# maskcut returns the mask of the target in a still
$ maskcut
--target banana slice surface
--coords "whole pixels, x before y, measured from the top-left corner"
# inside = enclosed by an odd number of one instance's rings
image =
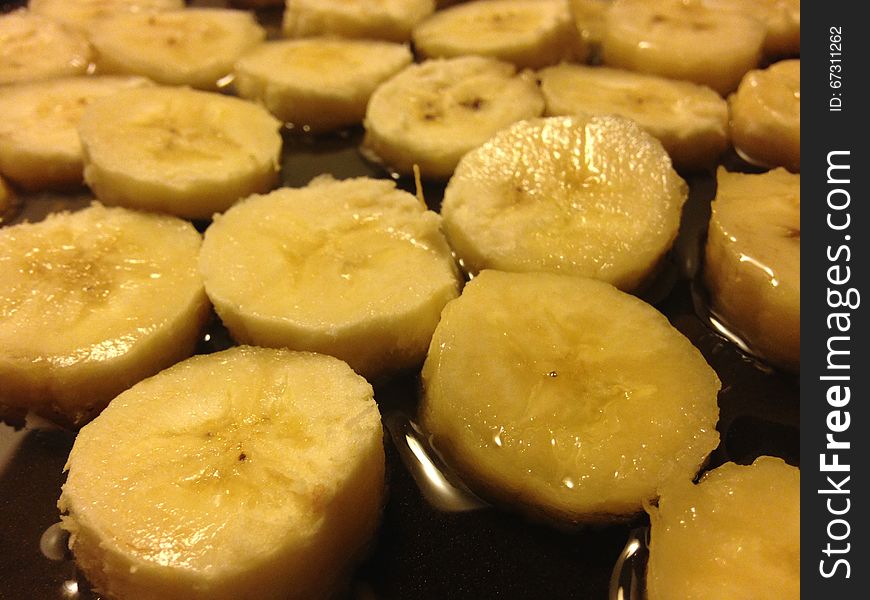
[[[441,213],[445,221],[445,234],[467,271],[472,273],[489,268],[511,271],[552,271],[601,279],[628,291],[644,283],[672,244],[678,230],[682,206],[688,194],[685,182],[676,174],[662,145],[632,121],[613,116],[579,117],[552,117],[521,122],[495,135],[490,141],[464,156],[446,189]]]
[[[23,9],[6,14],[0,14],[0,85],[18,82],[29,81],[84,74],[87,70],[93,57],[93,50],[87,39],[83,35],[49,19]]]
[[[471,56],[448,59],[433,59],[409,66],[380,86],[371,97],[364,122],[366,133],[363,145],[365,150],[399,173],[410,174],[414,164],[419,165],[423,178],[448,179],[464,154],[482,144],[499,130],[517,121],[540,116],[544,109],[544,101],[531,72],[517,74],[513,65],[489,58]]]
[[[719,381],[698,350],[649,305],[601,281],[543,273],[512,273],[485,271],[468,283],[459,299],[447,304],[432,341],[423,370],[424,398],[420,410],[422,423],[436,447],[470,484],[494,499],[536,514],[574,522],[608,521],[639,512],[643,502],[654,498],[657,486],[670,476],[682,476],[689,482],[718,442],[717,426]]]
[[[440,231],[440,217],[428,211],[410,194],[397,190],[393,181],[359,178],[340,182],[327,177],[317,179],[304,189],[283,188],[268,195],[249,198],[215,220],[206,233],[200,263],[207,291],[222,319],[236,340],[257,345],[323,352],[346,360],[355,370],[369,379],[421,363],[444,305],[458,294],[458,276],[450,251]]]
[[[0,114],[5,115],[0,124],[0,172],[25,189],[32,191],[47,189],[66,189],[83,184],[83,159],[77,128],[85,109],[95,100],[125,89],[148,86],[150,81],[137,77],[76,77],[15,84],[0,89]]]
[[[336,38],[310,38],[306,39],[267,42],[246,53],[236,64],[234,85],[240,96],[259,102],[278,118],[308,131],[324,131],[361,123],[364,117],[368,100],[379,85],[412,62],[413,58],[409,46],[372,40],[351,40]]]
[[[37,224],[22,224],[0,229],[0,279],[5,283],[0,293],[0,404],[32,410],[66,424],[79,425],[93,417],[116,395],[138,381],[190,355],[207,316],[209,306],[195,265],[202,238],[190,224],[175,218],[107,208],[97,204],[76,213],[58,213]]]
[[[609,66],[658,75],[670,78],[687,80],[710,87],[723,95],[735,90],[744,74],[757,66],[761,58],[766,29],[762,22],[751,16],[740,12],[718,10],[708,6],[701,0],[617,0],[608,12],[603,45],[603,61]]]
[[[284,36],[290,38],[332,35],[348,38],[377,39],[396,42],[410,42],[413,27],[435,11],[435,0],[287,0],[285,8],[282,27]]]
[[[750,465],[725,464],[705,474],[697,486],[688,479],[671,481],[661,489],[658,505],[645,507],[651,518],[650,549],[647,576],[647,594],[650,600],[681,598],[688,600],[730,600],[736,598],[768,598],[780,600],[798,600],[800,596],[800,470],[777,458],[762,455]]]
[[[599,49],[604,36],[607,14],[614,0],[570,0],[570,5],[576,28],[587,47]]]
[[[677,168],[691,170],[711,167],[728,147],[729,112],[727,102],[712,89],[688,82],[603,67],[590,67],[572,64],[562,64],[544,69],[538,73],[546,103],[545,115],[604,115],[613,114],[634,120],[662,143]]]
[[[437,12],[415,28],[413,35],[415,49],[427,58],[443,58],[470,55],[486,56],[512,63],[522,68],[539,68],[575,58],[581,60],[585,58],[585,52],[567,0],[491,0],[486,2],[474,2],[462,4]]]
[[[265,30],[256,22],[253,13],[237,10],[200,8],[189,8],[184,10],[121,14],[102,19],[90,28],[90,38],[98,53],[97,65],[101,72],[141,75],[168,85],[189,85],[198,89],[217,90],[219,80],[232,72],[235,61],[247,50],[261,43],[265,38]]]
[[[101,415],[79,433],[67,462],[68,476],[58,503],[77,563],[97,590],[114,598],[180,600],[301,599],[330,597],[351,562],[360,556],[377,526],[384,497],[383,432],[370,385],[339,360],[322,355],[238,346],[220,353],[191,358],[146,380],[117,397]]]
[[[715,10],[737,12],[754,18],[762,22],[766,30],[766,34],[763,47],[765,56],[772,58],[779,58],[800,54],[800,0],[704,0],[706,4]]]
[[[731,113],[731,133],[737,152],[751,162],[771,167],[782,166],[793,172],[800,172],[800,59],[777,62],[765,69],[752,71],[744,77],[736,93],[729,98]]]
[[[93,24],[105,18],[127,13],[152,13],[166,10],[181,9],[185,7],[185,0],[29,0],[28,4],[29,10],[84,32],[88,31]]]
[[[714,312],[758,355],[788,369],[798,370],[800,360],[800,174],[792,174],[781,168],[759,175],[730,173],[720,168],[717,178],[717,194],[713,204],[705,254],[704,276]]]
[[[85,181],[103,203],[168,213],[189,218],[210,218],[213,213],[225,210],[236,201],[251,194],[270,190],[277,181],[282,140],[278,131],[282,124],[261,107],[244,100],[207,92],[156,86],[148,89],[127,90],[93,103],[82,117],[79,132],[84,154]]]

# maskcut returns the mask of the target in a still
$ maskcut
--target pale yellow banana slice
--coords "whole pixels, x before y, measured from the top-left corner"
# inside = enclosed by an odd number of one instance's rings
[[[598,47],[602,42],[606,25],[607,13],[614,0],[571,0],[570,4],[576,27],[585,43],[590,47]]]
[[[706,249],[704,273],[714,312],[735,334],[746,342],[750,350],[773,363],[794,370],[799,369],[800,357],[800,175],[779,169],[758,175],[729,173],[720,167],[716,199],[713,203]]]
[[[95,100],[115,93],[121,90],[149,85],[149,80],[136,77],[75,77],[10,85],[0,89],[0,155],[0,172],[23,188],[32,191],[47,189],[62,189],[83,185],[82,153],[78,133],[78,124],[86,108]]]
[[[461,157],[487,140],[497,131],[519,120],[540,116],[544,108],[544,101],[531,72],[516,73],[513,65],[488,58],[470,56],[450,59],[431,59],[419,64],[411,65],[380,86],[371,97],[364,122],[366,133],[363,145],[365,151],[399,173],[410,174],[415,164],[419,166],[424,178],[449,179]]]
[[[314,180],[306,189],[285,188],[246,200],[215,220],[206,233],[200,263],[207,291],[223,321],[238,342],[321,352],[338,357],[369,379],[421,364],[443,306],[458,293],[458,279],[455,265],[439,228],[440,218],[427,210],[410,194],[396,189],[392,181],[360,178],[340,182],[327,177]]]
[[[251,194],[270,190],[277,181],[279,157],[282,141],[278,131],[281,124],[264,109],[250,102],[217,94],[181,88],[152,87],[145,89],[128,90],[95,102],[84,112],[79,129],[84,154],[85,180],[100,200],[106,203],[169,213],[190,218],[210,218],[213,213],[225,210],[236,201]]]
[[[734,90],[745,73],[757,66],[761,58],[766,29],[761,22],[747,15],[730,11],[719,11],[705,5],[703,0],[617,0],[608,12],[603,47],[603,62],[610,66],[659,75],[670,78],[687,80],[710,87],[724,95]]]
[[[661,488],[658,506],[647,506],[651,521],[649,561],[646,580],[648,600],[733,600],[737,598],[762,598],[774,600],[798,600],[800,596],[800,470],[777,458],[762,456],[749,466],[728,463],[705,474],[697,486],[688,478],[669,482]]]
[[[633,290],[646,281],[670,247],[678,231],[682,206],[687,196],[687,185],[675,172],[661,144],[634,123],[619,117],[553,117],[522,122],[495,135],[492,139],[463,158],[446,188],[441,213],[445,221],[445,233],[466,270],[472,273],[489,268],[511,271],[550,271],[596,278],[611,283],[624,290]]]
[[[546,115],[617,115],[632,119],[661,142],[677,168],[689,170],[711,167],[728,147],[728,106],[726,101],[712,89],[692,83],[602,67],[563,64],[542,70],[538,75],[546,102]]]
[[[196,266],[201,237],[190,224],[175,218],[106,208],[96,204],[80,212],[55,214],[40,223],[15,225],[0,230],[0,306],[0,405],[28,409],[68,425],[79,425],[94,417],[114,396],[138,381],[191,354],[208,312],[208,304]]]
[[[201,8],[153,13],[122,14],[100,20],[91,27],[90,38],[98,53],[97,66],[100,72],[142,75],[160,83],[175,85],[188,85],[201,89],[218,90],[220,80],[232,72],[235,61],[246,51],[261,43],[265,37],[265,31],[256,21],[252,13],[244,11]]]
[[[105,18],[127,13],[152,13],[166,10],[181,9],[185,7],[185,0],[29,0],[29,8],[34,12],[45,16],[79,30],[87,32],[93,24]]]
[[[745,76],[736,93],[729,98],[731,113],[731,135],[737,152],[751,162],[767,166],[783,166],[794,172],[800,172],[800,60],[788,60],[776,63],[765,69],[752,71]]]
[[[84,74],[89,67],[93,53],[92,47],[84,36],[54,21],[22,9],[8,14],[0,14],[0,85],[17,82],[32,81],[57,77]]]
[[[600,281],[545,273],[511,273],[484,271],[467,284],[460,298],[446,305],[432,341],[423,370],[424,397],[421,409],[422,423],[437,450],[463,475],[468,484],[495,499],[530,512],[575,522],[605,521],[641,512],[643,503],[655,497],[657,487],[669,477],[679,476],[691,480],[717,442],[719,380],[698,351],[651,306]]]
[[[332,597],[352,564],[364,552],[379,522],[384,494],[383,431],[371,387],[341,361],[324,355],[244,347],[187,360],[146,380],[117,397],[101,415],[78,434],[66,466],[69,472],[58,506],[65,513],[62,526],[71,533],[70,544],[77,563],[97,591],[112,598],[147,600],[309,600]]]
[[[764,42],[764,53],[769,57],[777,58],[798,55],[800,51],[800,0],[704,0],[713,10],[738,12],[757,19],[762,22],[766,29],[766,34]]]
[[[435,10],[435,0],[287,0],[282,24],[284,36],[290,38],[329,35],[351,38],[379,39],[396,42],[409,42],[413,28]]]
[[[386,42],[366,40],[349,40],[337,38],[309,38],[305,39],[267,42],[246,53],[236,64],[234,84],[239,96],[262,103],[272,114],[302,130],[319,132],[362,123],[369,98],[379,85],[412,62],[413,57],[408,46]]]
[[[485,2],[468,2],[436,13],[415,28],[413,38],[415,48],[422,56],[432,58],[445,58],[468,55],[486,56],[510,62],[522,68],[539,68],[570,59],[585,60],[586,51],[573,20],[567,0],[490,0]]]

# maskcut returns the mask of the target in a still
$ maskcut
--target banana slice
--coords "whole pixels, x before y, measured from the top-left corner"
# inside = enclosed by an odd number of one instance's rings
[[[487,58],[470,56],[450,59],[434,59],[411,65],[379,87],[371,97],[364,122],[366,131],[363,146],[365,152],[402,174],[411,174],[414,164],[419,165],[423,178],[449,179],[461,157],[487,140],[497,131],[519,120],[540,116],[544,108],[544,101],[531,72],[517,74],[513,65]]]
[[[86,38],[80,34],[42,16],[23,10],[19,10],[8,14],[0,14],[0,85],[11,83],[29,81],[82,74],[86,72],[91,62],[93,51]]]
[[[617,0],[608,12],[603,47],[603,62],[610,66],[691,81],[711,87],[723,95],[734,90],[745,73],[757,66],[761,58],[766,29],[761,22],[745,14],[716,10],[705,5],[703,0]]]
[[[571,0],[571,8],[577,30],[588,47],[600,47],[605,32],[607,14],[614,0]]]
[[[436,13],[415,28],[413,38],[415,48],[423,57],[440,58],[473,55],[487,56],[515,64],[521,68],[539,68],[571,59],[585,60],[586,52],[574,23],[567,0],[491,0],[486,2],[473,2],[459,5]]]
[[[128,90],[95,102],[85,112],[79,128],[84,157],[86,182],[103,203],[164,212],[190,218],[210,218],[214,213],[225,210],[237,200],[253,193],[269,191],[277,181],[282,140],[278,132],[281,124],[264,109],[250,102],[217,94],[181,88],[152,87],[145,89]]]
[[[458,294],[458,278],[450,251],[440,231],[438,215],[428,211],[411,195],[396,189],[392,181],[361,178],[338,182],[328,177],[315,179],[306,189],[283,188],[268,195],[250,198],[216,219],[206,233],[200,263],[206,289],[225,325],[238,342],[321,352],[341,358],[362,375],[371,380],[394,371],[421,364],[443,306]]]
[[[766,34],[764,42],[764,54],[769,57],[777,58],[800,54],[800,0],[704,0],[713,10],[737,12],[755,18],[763,23],[766,29]]]
[[[29,0],[28,6],[33,12],[47,17],[84,32],[88,32],[91,26],[102,19],[119,14],[130,13],[150,13],[176,9],[183,9],[185,5],[185,0]]]
[[[24,408],[69,425],[79,425],[94,417],[114,396],[138,381],[190,355],[208,313],[208,303],[195,267],[201,239],[191,224],[172,218],[94,205],[80,212],[55,214],[36,224],[22,224],[0,229],[0,278],[4,283],[0,295],[0,407]]]
[[[464,156],[446,189],[441,211],[448,239],[468,273],[490,268],[511,271],[551,271],[602,279],[624,290],[635,289],[647,280],[676,237],[683,203],[687,196],[687,185],[674,171],[662,145],[632,122],[619,117],[554,117],[521,122],[495,135],[490,141]]]
[[[800,363],[800,175],[779,169],[758,175],[729,173],[720,167],[716,199],[713,203],[707,241],[704,273],[714,312],[748,345],[750,350],[771,362],[796,371]]]
[[[5,115],[0,122],[0,171],[25,190],[64,189],[82,185],[83,181],[82,153],[77,128],[84,110],[96,99],[108,96],[121,90],[151,85],[148,80],[136,77],[73,77],[40,82],[21,83],[8,86],[0,91],[0,114]]]
[[[651,521],[650,550],[646,581],[648,600],[732,600],[736,598],[765,598],[781,600],[798,600],[800,596],[800,470],[777,458],[762,456],[749,466],[728,463],[705,474],[697,486],[687,479],[670,481],[662,488],[657,507],[647,506]]]
[[[371,387],[339,360],[321,355],[257,348],[235,348],[215,354],[194,357],[138,384],[115,399],[99,418],[79,432],[66,466],[69,472],[58,503],[77,563],[97,591],[110,597],[146,600],[302,600],[331,597],[354,561],[363,553],[378,524],[384,495],[383,431]]]
[[[738,153],[751,162],[767,166],[783,166],[794,172],[800,172],[800,60],[788,60],[776,63],[763,70],[752,71],[745,76],[736,93],[729,98],[731,113],[731,135]]]
[[[717,425],[719,380],[698,351],[651,306],[600,281],[545,273],[509,273],[485,271],[468,283],[459,299],[447,304],[433,338],[423,370],[424,397],[421,409],[422,422],[437,449],[473,485],[491,497],[530,512],[575,522],[607,521],[640,512],[644,502],[654,498],[658,485],[676,475],[690,481],[718,441]]]
[[[377,39],[396,42],[409,42],[413,28],[435,10],[435,0],[329,0],[287,0],[283,18],[283,34],[290,38],[331,35],[349,38]]]
[[[378,86],[412,62],[413,58],[409,46],[377,41],[312,38],[308,39],[267,42],[245,54],[235,65],[235,88],[240,96],[260,102],[276,117],[308,131],[324,131],[361,123],[364,117],[368,100]]]
[[[725,100],[712,89],[687,82],[672,80],[615,69],[566,64],[543,69],[538,75],[546,103],[546,115],[601,115],[614,114],[634,120],[649,133],[660,140],[678,169],[695,170],[710,167],[728,147],[728,106]]]
[[[191,9],[150,13],[121,14],[99,20],[91,27],[90,38],[98,53],[97,65],[100,72],[142,75],[160,83],[175,85],[188,85],[205,90],[217,90],[219,80],[231,73],[235,62],[243,53],[262,42],[266,31],[258,25],[252,13],[243,11],[204,8]]]

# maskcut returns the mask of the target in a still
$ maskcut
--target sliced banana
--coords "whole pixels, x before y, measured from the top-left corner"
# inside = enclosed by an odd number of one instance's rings
[[[265,31],[250,12],[224,9],[191,9],[153,13],[137,13],[121,14],[99,20],[91,27],[90,38],[98,53],[97,65],[100,72],[142,75],[160,83],[175,85],[187,85],[206,90],[218,90],[220,80],[232,72],[235,61],[246,51],[265,40]]]
[[[337,38],[310,38],[306,39],[267,42],[246,53],[236,64],[234,84],[239,96],[262,103],[271,113],[280,119],[308,131],[324,131],[361,123],[364,117],[369,98],[379,85],[412,62],[413,57],[408,46],[386,42],[366,40],[348,40]]]
[[[0,14],[0,85],[17,82],[32,81],[57,77],[84,74],[89,67],[93,54],[92,47],[84,36],[54,21],[22,9],[8,14]]]
[[[763,23],[766,29],[766,34],[764,42],[764,52],[767,57],[777,58],[798,55],[800,51],[800,0],[704,0],[713,10],[738,12],[757,19]]]
[[[704,0],[617,0],[608,12],[603,47],[603,61],[609,66],[691,81],[711,87],[723,95],[734,90],[745,73],[757,66],[761,58],[766,29],[761,22],[747,15],[731,11],[719,11],[704,4]]]
[[[600,281],[545,273],[511,273],[484,271],[467,284],[460,298],[446,305],[432,341],[423,370],[424,397],[421,408],[422,423],[436,447],[473,487],[500,501],[536,514],[577,522],[608,521],[641,512],[643,502],[653,498],[660,483],[676,475],[690,481],[718,441],[717,429],[719,381],[698,350],[649,305]]]
[[[631,121],[618,117],[553,117],[521,122],[495,135],[489,142],[464,156],[446,189],[441,211],[448,240],[470,274],[487,268],[511,271],[550,271],[602,279],[624,290],[632,290],[645,283],[675,239],[687,193],[686,183],[677,175],[660,143]]]
[[[463,155],[488,140],[495,132],[520,120],[540,116],[544,108],[544,101],[531,72],[517,74],[513,65],[488,58],[470,56],[450,59],[433,59],[409,66],[379,87],[371,97],[364,122],[366,131],[363,147],[365,151],[399,173],[410,174],[415,164],[419,166],[423,177],[431,179],[448,179]]]
[[[745,76],[736,93],[729,98],[731,113],[731,135],[737,152],[751,162],[767,166],[783,166],[794,172],[800,172],[800,60],[788,60],[776,63],[765,69],[752,71]]]
[[[773,363],[796,371],[800,366],[800,175],[779,169],[758,175],[731,173],[719,168],[716,198],[713,203],[706,248],[704,275],[714,311],[730,329],[746,342],[750,350]]]
[[[647,506],[651,521],[649,560],[646,579],[648,600],[732,600],[736,598],[765,598],[781,600],[798,600],[800,596],[800,470],[777,458],[762,456],[749,466],[728,463],[706,473],[697,485],[687,479],[670,481],[662,488],[657,506]]]
[[[74,77],[10,85],[0,90],[0,114],[4,115],[0,123],[0,172],[26,190],[65,189],[82,185],[83,181],[82,151],[77,128],[84,110],[95,100],[125,89],[148,86],[150,81],[137,77]]]
[[[521,68],[539,68],[570,59],[585,60],[586,52],[573,20],[568,0],[491,0],[486,2],[470,2],[437,12],[414,29],[413,40],[415,48],[422,56],[432,58],[445,58],[468,55],[486,56],[513,63]]]
[[[330,35],[351,38],[377,39],[396,42],[409,42],[413,28],[435,10],[435,0],[337,0],[286,0],[282,26],[284,35],[291,38]]]
[[[245,347],[189,359],[139,384],[114,399],[102,415],[78,434],[67,463],[68,477],[58,504],[77,564],[100,595],[143,600],[303,600],[332,597],[354,561],[363,554],[377,526],[384,497],[384,456],[382,427],[371,387],[338,359],[321,355]]]
[[[601,115],[614,114],[634,120],[662,143],[677,168],[691,170],[711,167],[728,147],[728,105],[722,97],[710,88],[687,82],[602,67],[563,64],[542,70],[538,75],[546,102],[546,115]]]
[[[440,231],[440,219],[409,194],[396,189],[392,181],[361,178],[338,182],[328,177],[315,179],[306,189],[283,188],[268,195],[251,197],[216,219],[206,233],[200,263],[208,295],[234,338],[241,343],[323,352],[344,359],[354,370],[371,380],[396,371],[421,364],[443,306],[458,294],[458,277],[450,251]]]
[[[569,0],[576,27],[587,47],[599,47],[604,37],[607,13],[614,0]]]
[[[214,213],[224,211],[236,201],[251,194],[270,190],[277,181],[279,160],[282,141],[278,131],[281,124],[264,109],[250,102],[217,94],[181,88],[156,87],[122,91],[115,95],[95,102],[84,112],[79,129],[84,155],[85,181],[103,203],[170,213],[189,218],[210,218]]]
[[[0,406],[28,409],[68,425],[80,425],[93,417],[116,395],[138,381],[190,355],[208,313],[208,304],[196,266],[201,237],[189,223],[169,217],[108,208],[96,204],[76,213],[58,213],[37,224],[21,224],[0,229],[0,279],[5,283],[0,290]]]
[[[150,13],[185,8],[185,0],[29,0],[29,8],[34,12],[45,16],[79,30],[87,32],[93,24],[105,18],[126,13]]]

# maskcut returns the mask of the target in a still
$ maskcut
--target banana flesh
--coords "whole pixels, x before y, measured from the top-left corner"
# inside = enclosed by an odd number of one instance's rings
[[[120,14],[154,13],[166,10],[181,9],[185,7],[185,0],[29,0],[28,5],[31,11],[44,16],[78,30],[87,33],[93,25],[103,19]]]
[[[79,433],[67,462],[68,477],[58,503],[77,563],[97,591],[110,597],[149,600],[236,600],[247,598],[274,600],[327,598],[334,596],[344,573],[362,555],[378,524],[384,495],[383,433],[371,386],[339,360],[328,356],[239,346],[220,353],[194,357],[144,381],[114,399],[104,413]]]
[[[424,395],[420,411],[422,423],[436,448],[476,491],[532,514],[574,523],[613,521],[641,511],[643,503],[655,497],[657,486],[672,476],[690,481],[718,441],[717,377],[697,349],[651,306],[602,282],[555,274],[484,271],[467,284],[460,298],[447,305],[434,335],[423,370]]]
[[[519,120],[540,116],[544,108],[544,101],[531,72],[516,73],[513,65],[489,58],[469,56],[449,59],[433,59],[409,66],[379,87],[370,100],[364,122],[366,133],[363,146],[367,152],[399,173],[410,174],[415,164],[419,166],[423,177],[429,179],[448,179],[463,155],[486,141],[499,130]]]
[[[278,131],[281,124],[264,109],[247,101],[208,92],[154,86],[149,88],[122,91],[111,97],[94,102],[84,113],[79,129],[84,155],[85,181],[103,203],[168,213],[188,218],[207,218],[226,209],[239,199],[254,193],[269,191],[277,181],[279,159],[282,141]]]
[[[283,17],[282,29],[285,37],[293,38],[329,35],[347,38],[377,39],[401,43],[410,41],[413,28],[436,10],[434,0],[287,0]]]
[[[546,102],[546,115],[603,115],[612,114],[632,119],[662,143],[677,168],[683,170],[697,170],[713,166],[729,145],[728,131],[729,117],[727,102],[712,89],[691,83],[603,67],[592,67],[570,64],[562,64],[539,71],[538,75]]]
[[[0,406],[31,410],[67,425],[78,426],[95,416],[113,397],[136,382],[191,354],[208,312],[208,303],[195,265],[201,238],[190,224],[174,218],[105,208],[97,204],[79,212],[55,214],[38,223],[17,225],[0,229],[0,279],[5,283],[0,291]]]
[[[84,36],[49,19],[23,9],[7,14],[0,14],[0,85],[18,82],[30,81],[83,74],[87,71],[93,57],[93,49]]]
[[[311,38],[296,40],[272,41],[262,44],[243,55],[235,64],[234,86],[240,96],[260,103],[278,118],[302,130],[320,132],[361,123],[364,117],[368,100],[379,85],[412,62],[413,57],[408,46],[386,42],[367,40],[344,40],[337,38]]]
[[[704,0],[713,10],[737,12],[759,20],[765,26],[766,34],[763,47],[765,56],[769,58],[777,58],[800,55],[800,0]]]

